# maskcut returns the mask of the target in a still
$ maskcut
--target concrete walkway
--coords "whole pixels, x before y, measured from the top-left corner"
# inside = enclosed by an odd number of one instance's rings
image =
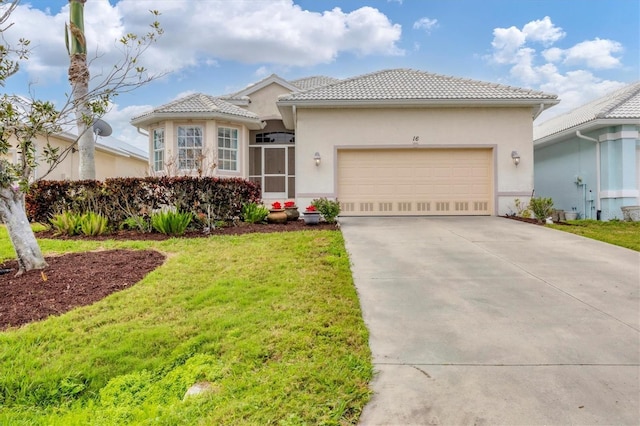
[[[593,425],[640,425],[640,253],[546,228],[497,217],[420,217],[416,218],[342,218],[340,222],[370,338],[376,375],[372,385],[374,395],[360,419],[361,425],[500,425]]]

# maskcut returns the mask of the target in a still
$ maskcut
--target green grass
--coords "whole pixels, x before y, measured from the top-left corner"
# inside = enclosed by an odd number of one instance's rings
[[[175,239],[159,242],[72,241],[42,240],[40,245],[47,254],[110,248],[155,249],[168,254],[168,261],[134,287],[112,295],[93,305],[0,334],[0,424],[24,425],[211,424],[355,424],[370,394],[368,385],[373,373],[368,340],[340,231],[306,231],[277,234],[260,234],[192,239]],[[182,396],[191,384],[205,380],[213,383],[214,392],[182,401]],[[0,261],[14,256],[4,229],[0,227]]]
[[[554,225],[546,225],[552,228],[572,233],[586,237],[631,249],[636,251],[640,251],[640,222],[609,221],[605,222],[593,220],[576,220],[569,223],[574,226]]]

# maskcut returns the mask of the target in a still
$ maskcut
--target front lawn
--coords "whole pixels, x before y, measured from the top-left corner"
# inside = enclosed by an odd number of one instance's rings
[[[553,224],[547,226],[593,239],[624,247],[640,252],[640,222],[610,221],[606,222],[593,220],[577,220],[571,221],[569,226]]]
[[[101,249],[154,249],[167,254],[167,262],[133,287],[110,296],[96,304],[14,330],[0,332],[0,424],[25,425],[218,424],[355,424],[370,394],[368,383],[373,374],[368,340],[340,231],[304,231],[298,232],[170,240],[157,242],[75,241],[41,240],[41,248],[48,254]],[[182,400],[187,387],[202,381],[211,382],[211,393]],[[4,229],[0,227],[0,262],[14,255]]]

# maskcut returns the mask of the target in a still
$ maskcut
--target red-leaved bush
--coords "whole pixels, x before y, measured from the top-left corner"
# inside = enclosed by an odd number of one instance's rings
[[[55,214],[70,211],[81,213],[92,211],[105,215],[113,226],[118,226],[125,220],[135,215],[147,217],[155,210],[169,207],[196,215],[205,214],[217,220],[229,220],[240,215],[243,203],[261,203],[260,186],[253,182],[238,178],[196,177],[147,177],[145,178],[116,178],[99,181],[40,181],[32,186],[26,196],[26,209],[30,220],[45,223]]]

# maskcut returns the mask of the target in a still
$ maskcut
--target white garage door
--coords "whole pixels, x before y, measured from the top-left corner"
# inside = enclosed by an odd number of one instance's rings
[[[365,150],[338,150],[338,198],[344,216],[426,215],[491,215],[493,211],[493,184],[492,149],[367,149]]]

